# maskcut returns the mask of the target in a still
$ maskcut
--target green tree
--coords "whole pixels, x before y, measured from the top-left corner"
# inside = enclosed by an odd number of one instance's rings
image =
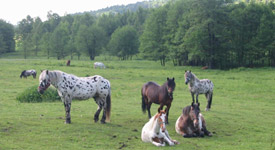
[[[94,60],[95,56],[97,56],[101,53],[102,49],[106,43],[106,34],[102,28],[94,24],[93,25],[89,27],[85,25],[81,25],[78,31],[76,39],[76,46],[78,50],[83,52],[89,55],[90,59],[90,60]]]
[[[119,28],[112,34],[111,39],[108,45],[108,48],[111,52],[111,54],[119,57],[123,60],[129,59],[130,57],[130,60],[132,56],[138,53],[138,49],[139,45],[138,36],[137,32],[134,27],[133,27],[129,25]]]
[[[68,55],[68,50],[67,52],[68,47],[67,47],[69,40],[69,24],[66,22],[61,22],[57,27],[52,34],[51,42],[52,44],[52,49],[56,56],[58,60],[63,58]]]
[[[38,53],[38,52],[40,49],[40,43],[39,43],[41,39],[42,35],[41,37],[43,31],[42,27],[43,23],[42,25],[42,20],[38,17],[36,18],[35,18],[32,29],[31,34],[32,37],[31,38],[33,44],[35,55],[36,57]]]
[[[140,51],[143,55],[144,58],[154,60],[160,60],[161,64],[161,65],[165,66],[165,63],[167,55],[167,48],[165,44],[165,36],[167,33],[165,29],[166,29],[166,21],[167,11],[166,7],[162,7],[158,9],[157,9],[152,12],[148,18],[145,23],[145,28],[140,40],[141,42],[140,47]]]
[[[31,43],[31,39],[32,35],[31,33],[33,26],[33,18],[30,18],[32,17],[28,15],[26,18],[19,22],[19,28],[18,26],[19,34],[18,32],[19,36],[18,35],[19,39],[20,37],[19,42],[23,43],[22,44],[22,48],[24,53],[24,58],[26,59],[28,54],[31,49],[32,44]]]
[[[7,23],[3,20],[0,19],[0,55],[4,53],[10,52],[14,52],[15,50],[14,32],[14,28],[11,24]]]

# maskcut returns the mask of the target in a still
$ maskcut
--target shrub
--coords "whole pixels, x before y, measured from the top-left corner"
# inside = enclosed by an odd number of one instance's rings
[[[33,86],[29,88],[28,88],[17,96],[16,99],[20,102],[27,102],[31,103],[40,102],[47,102],[60,101],[61,98],[60,98],[56,89],[50,87],[43,93],[45,94],[40,94],[37,90],[37,86]]]

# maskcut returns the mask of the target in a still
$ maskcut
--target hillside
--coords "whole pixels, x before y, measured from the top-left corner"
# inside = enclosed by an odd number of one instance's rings
[[[151,0],[147,1],[139,2],[133,4],[123,5],[117,5],[101,9],[95,11],[91,11],[87,12],[90,13],[97,16],[97,15],[113,13],[113,14],[122,13],[129,10],[130,11],[134,12],[138,10],[139,7],[146,8],[157,8],[166,4],[166,3],[171,0]],[[77,15],[84,14],[82,13],[77,13]]]

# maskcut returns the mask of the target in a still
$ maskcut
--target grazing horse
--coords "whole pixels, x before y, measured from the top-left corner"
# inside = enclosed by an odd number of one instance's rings
[[[101,62],[95,62],[94,65],[94,69],[98,68],[99,66],[102,70],[103,67],[105,69],[106,68],[104,64]]]
[[[211,136],[212,136],[212,132],[211,134],[206,128],[206,124],[203,116],[200,112],[199,103],[196,104],[192,103],[191,106],[188,106],[184,108],[181,115],[177,120],[175,126],[175,128],[176,132],[186,138],[192,137],[196,137],[201,136],[199,137],[204,137],[204,135]]]
[[[44,91],[52,84],[57,90],[59,95],[63,101],[66,113],[66,123],[71,123],[71,119],[70,112],[72,99],[79,99],[84,100],[93,97],[98,106],[98,108],[94,116],[94,120],[96,123],[99,119],[99,115],[103,107],[103,113],[101,123],[105,123],[105,120],[110,121],[111,99],[111,89],[110,82],[102,77],[98,75],[93,76],[89,77],[80,77],[60,71],[52,71],[44,70],[40,75],[39,80],[40,84],[38,88],[39,93],[43,94]],[[106,117],[107,114],[107,119]]]
[[[141,136],[142,141],[145,142],[150,142],[155,145],[158,146],[165,146],[166,142],[167,143],[170,145],[180,144],[176,140],[172,140],[169,135],[167,129],[166,131],[165,122],[166,116],[165,111],[161,110],[159,110],[159,112],[155,115],[146,123],[142,129]]]
[[[206,98],[208,99],[208,103],[206,109],[205,109],[206,111],[210,110],[212,102],[213,92],[214,85],[212,81],[208,79],[204,79],[200,80],[191,72],[191,70],[189,71],[185,71],[185,84],[188,84],[189,82],[189,86],[188,86],[191,93],[193,102],[194,102],[194,94],[196,94],[196,103],[198,103],[198,98],[199,94],[205,94]]]
[[[27,77],[32,75],[34,79],[35,77],[36,79],[36,71],[34,70],[23,70],[20,76],[20,78],[25,77],[23,78],[27,78]]]
[[[169,109],[170,109],[173,98],[173,92],[175,88],[176,85],[174,81],[176,79],[172,78],[172,79],[167,78],[167,82],[166,82],[161,86],[154,82],[148,82],[145,84],[143,86],[141,90],[142,100],[142,109],[144,113],[146,112],[146,108],[147,108],[149,120],[151,118],[151,114],[150,110],[152,102],[153,103],[160,104],[160,106],[158,109],[158,111],[163,109],[163,106],[166,105],[166,111],[167,115],[166,122],[168,125],[168,121]]]

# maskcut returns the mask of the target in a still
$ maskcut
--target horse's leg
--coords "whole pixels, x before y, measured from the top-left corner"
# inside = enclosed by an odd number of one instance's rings
[[[208,102],[207,106],[205,110],[207,111],[210,110],[212,102],[212,99],[213,93],[208,92],[206,98],[207,96]]]
[[[98,108],[94,116],[94,122],[97,122],[99,119],[99,115],[102,109],[102,105],[101,105],[99,97],[94,97],[94,99],[98,106]]]
[[[105,124],[106,116],[107,107],[106,106],[106,102],[103,101],[104,105],[103,103],[103,113],[101,121],[102,124]]]
[[[170,145],[178,144],[180,143],[175,140],[172,140],[170,136],[169,135],[168,131],[166,129],[164,133],[165,135],[165,136],[167,139],[167,141],[169,144]],[[171,143],[172,144],[170,144],[170,143]]]
[[[194,135],[188,134],[183,134],[184,139],[185,138],[189,138],[194,137]]]
[[[99,115],[102,109],[99,105],[98,108],[94,116],[94,122],[97,122],[99,119]]]
[[[156,146],[165,146],[165,141],[163,144],[155,142],[156,141],[152,141],[152,145],[153,144]]]
[[[167,105],[166,110],[166,124],[169,124],[168,118],[169,114],[170,106],[171,108],[171,103]]]
[[[156,146],[165,146],[165,142],[163,142],[160,138],[156,137],[155,138],[151,138],[151,143],[155,145]],[[162,142],[161,143],[161,141],[162,141]]]
[[[148,118],[150,119],[151,118],[151,114],[150,110],[152,103],[153,102],[148,102],[147,104]]]
[[[193,102],[194,104],[194,93],[191,92],[191,94]]]
[[[71,123],[70,108],[71,110],[71,100],[67,98],[64,98],[64,105],[66,113],[66,122],[64,123],[69,124]]]
[[[196,103],[198,103],[198,99],[199,93],[196,93]]]

